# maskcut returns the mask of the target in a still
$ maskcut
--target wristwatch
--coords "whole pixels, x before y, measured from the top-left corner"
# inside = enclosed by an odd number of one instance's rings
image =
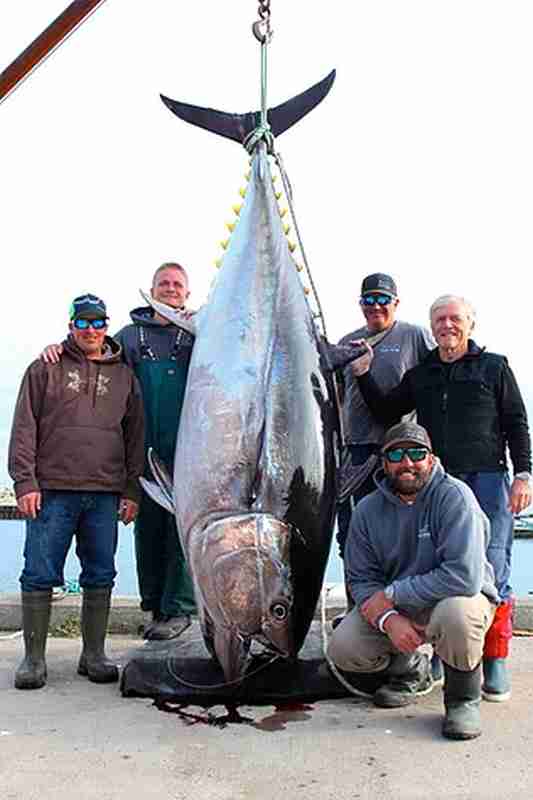
[[[515,473],[514,478],[524,481],[531,481],[532,477],[531,473],[525,471],[523,472]]]
[[[386,599],[393,603],[394,603],[394,588],[393,584],[392,584],[385,587],[384,592]]]

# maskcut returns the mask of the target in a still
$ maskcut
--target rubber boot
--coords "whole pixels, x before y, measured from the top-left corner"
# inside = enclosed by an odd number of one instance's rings
[[[481,736],[481,717],[480,713],[481,693],[481,663],[472,671],[466,672],[457,670],[444,663],[445,678],[444,689],[445,718],[443,723],[442,732],[444,737],[456,740],[469,740]]]
[[[168,640],[178,638],[191,624],[191,617],[187,614],[172,617],[163,615],[158,622],[151,626],[145,637],[148,640],[153,641]]]
[[[157,611],[152,611],[152,621],[143,627],[142,631],[142,635],[144,639],[150,639],[151,632],[157,624],[161,621],[162,617],[161,612]]]
[[[482,696],[484,700],[491,702],[504,702],[510,699],[511,693],[510,679],[507,667],[507,662],[505,658],[487,658],[483,657],[483,675]]]
[[[444,680],[444,674],[443,665],[441,660],[437,653],[434,651],[432,655],[431,662],[431,666],[432,678],[435,685],[439,685],[443,684]]]
[[[391,708],[402,707],[410,704],[418,697],[429,693],[433,687],[430,664],[428,656],[415,650],[412,654],[399,654],[392,657],[391,662],[386,671],[387,675],[387,683],[375,692],[373,701],[376,706],[383,708]]]
[[[483,657],[483,678],[482,693],[483,699],[492,702],[503,702],[508,700],[511,695],[510,679],[507,668],[507,658],[509,654],[509,643],[512,637],[514,602],[513,597],[498,606],[491,626],[487,632],[485,639]]]
[[[109,683],[118,681],[118,667],[106,658],[104,646],[110,608],[111,588],[99,588],[97,589],[84,589],[81,616],[81,627],[83,643],[83,647],[78,666],[78,674],[86,676],[94,683]]]
[[[37,689],[46,685],[47,671],[45,657],[45,650],[49,624],[51,608],[52,589],[43,591],[27,592],[21,591],[24,642],[25,646],[25,657],[16,672],[14,684],[17,689]]]

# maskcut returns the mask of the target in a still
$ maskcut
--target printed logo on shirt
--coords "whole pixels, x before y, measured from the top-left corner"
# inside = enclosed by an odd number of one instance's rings
[[[431,532],[429,527],[426,523],[426,525],[421,526],[418,532],[418,539],[431,538]]]
[[[379,352],[384,353],[400,353],[401,349],[399,344],[395,345],[383,345],[379,347]]]
[[[68,381],[66,388],[71,390],[79,394],[83,391],[87,381],[81,378],[80,371],[76,370],[67,373]],[[96,392],[97,396],[103,396],[109,392],[109,384],[112,378],[106,377],[99,373],[96,383]],[[90,379],[89,386],[94,383],[94,379]]]
[[[110,377],[106,377],[100,374],[98,376],[96,392],[98,396],[102,396],[108,393],[109,390],[108,385],[110,382]]]
[[[67,389],[70,389],[76,393],[80,393],[83,387],[84,382],[81,378],[79,371],[68,372],[69,383],[68,381],[67,385]]]

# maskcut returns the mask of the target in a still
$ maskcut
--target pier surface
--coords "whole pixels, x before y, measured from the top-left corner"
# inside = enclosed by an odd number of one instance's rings
[[[80,639],[49,638],[47,656],[49,677],[47,687],[32,692],[13,689],[13,673],[24,649],[20,635],[4,631],[0,636],[0,782],[3,800],[54,800],[68,793],[80,800],[249,800],[272,800],[275,796],[295,800],[496,800],[530,800],[533,793],[530,746],[533,741],[533,636],[514,636],[511,662],[513,694],[508,704],[482,703],[483,737],[470,742],[451,742],[441,738],[442,690],[438,687],[411,707],[391,710],[376,709],[369,700],[358,698],[319,702],[296,710],[249,706],[239,709],[251,722],[222,729],[159,711],[149,699],[121,697],[117,684],[95,685],[75,673],[80,649]],[[122,665],[142,642],[138,636],[109,636],[109,653]],[[207,714],[200,708],[188,708],[203,717]],[[218,706],[213,711],[219,715],[225,710]]]

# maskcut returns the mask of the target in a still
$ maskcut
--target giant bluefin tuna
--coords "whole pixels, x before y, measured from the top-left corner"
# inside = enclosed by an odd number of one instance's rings
[[[331,378],[329,353],[318,332],[284,232],[265,145],[260,143],[253,154],[247,192],[215,285],[207,303],[195,318],[195,340],[180,422],[172,483],[155,457],[151,456],[157,484],[142,482],[152,496],[174,512],[195,589],[201,626],[207,647],[221,664],[227,682],[244,676],[250,644],[255,639],[286,658],[296,655],[306,636],[318,601],[330,548],[335,511],[338,414]],[[156,309],[180,326],[184,321],[165,306],[151,301]]]

